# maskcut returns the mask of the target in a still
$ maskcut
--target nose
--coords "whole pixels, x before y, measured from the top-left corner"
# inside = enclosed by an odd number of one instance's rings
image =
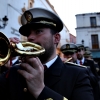
[[[67,58],[71,58],[71,55],[68,55]]]
[[[77,53],[78,54],[80,54],[79,50]]]
[[[27,38],[29,42],[31,42],[35,41],[36,37],[37,36],[33,33],[35,32],[31,32]]]

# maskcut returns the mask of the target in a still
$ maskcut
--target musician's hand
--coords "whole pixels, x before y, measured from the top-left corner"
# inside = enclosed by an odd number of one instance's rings
[[[11,38],[9,38],[10,43],[13,43],[11,42],[15,43],[19,43],[20,42],[19,38],[13,37]]]
[[[31,94],[32,92],[32,95],[36,98],[37,98],[45,86],[44,83],[44,68],[38,57],[34,58],[30,57],[32,58],[28,57],[26,58],[26,62],[21,64],[21,68],[22,67],[26,70],[18,70],[19,73],[25,78],[27,83],[28,89],[30,92]]]

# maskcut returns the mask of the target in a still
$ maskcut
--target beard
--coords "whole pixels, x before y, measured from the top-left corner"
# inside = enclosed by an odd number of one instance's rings
[[[45,49],[45,53],[39,56],[39,58],[42,63],[43,64],[47,62],[52,55],[53,54],[53,50],[55,49],[51,48],[50,49],[46,50],[48,49]]]
[[[80,61],[83,57],[82,55],[78,54],[77,57]]]
[[[54,47],[52,46],[48,47],[50,48],[45,48],[45,50],[44,54],[40,55],[39,58],[43,65],[44,64],[45,64],[53,54],[54,52]]]

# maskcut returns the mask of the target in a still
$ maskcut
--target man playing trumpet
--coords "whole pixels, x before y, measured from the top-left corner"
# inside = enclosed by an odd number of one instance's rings
[[[89,78],[88,74],[87,69],[78,67],[79,66],[75,67],[75,66],[71,64],[63,63],[59,56],[56,54],[56,50],[57,46],[60,41],[60,36],[59,32],[63,29],[63,24],[60,18],[56,15],[50,11],[42,8],[34,8],[26,11],[24,13],[21,18],[22,25],[19,30],[20,34],[26,36],[28,41],[34,43],[35,43],[43,47],[45,50],[44,54],[40,55],[38,55],[38,57],[29,56],[25,56],[23,62],[18,66],[11,67],[9,71],[1,76],[0,79],[0,99],[3,100],[94,100]],[[30,19],[27,19],[29,15]],[[47,69],[44,68],[48,67],[47,68]]]

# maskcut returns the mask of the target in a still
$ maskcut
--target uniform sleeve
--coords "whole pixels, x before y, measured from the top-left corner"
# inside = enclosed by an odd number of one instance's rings
[[[78,75],[75,86],[74,87],[73,92],[71,98],[71,100],[94,100],[93,93],[93,89],[90,82],[88,71],[86,68],[86,70],[84,69],[83,71],[82,69]]]
[[[0,75],[0,100],[10,100],[8,98],[9,94],[7,86],[8,84],[6,76],[5,78],[6,74],[7,73],[4,73]]]
[[[88,71],[86,70],[80,70],[79,74],[78,75],[72,91],[71,94],[71,96],[67,98],[66,94],[65,96],[64,96],[58,93],[47,87],[45,87],[39,96],[37,100],[94,100],[92,88],[90,84],[89,76],[88,75]]]
[[[92,73],[90,69],[88,69],[89,74],[90,82],[93,87],[97,85],[98,81],[98,78]]]
[[[43,90],[39,96],[37,100],[69,100],[56,92],[45,86]]]

